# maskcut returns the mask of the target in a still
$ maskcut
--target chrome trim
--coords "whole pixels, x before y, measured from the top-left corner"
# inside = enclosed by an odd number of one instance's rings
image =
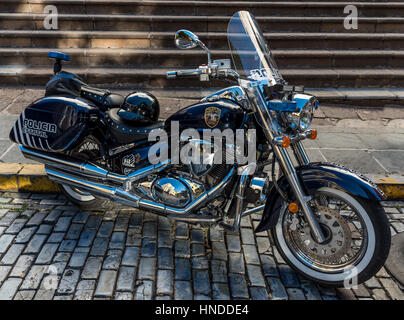
[[[20,150],[26,158],[32,159],[42,163],[46,165],[47,164],[57,164],[64,168],[69,168],[73,167],[76,169],[80,169],[83,164],[81,163],[69,161],[59,158],[54,157],[49,154],[46,154],[25,148],[24,146],[20,145]]]
[[[202,102],[215,101],[220,99],[223,98],[229,99],[237,103],[241,104],[245,107],[249,109],[251,109],[251,107],[244,91],[242,87],[238,86],[231,86],[215,92],[207,96],[200,100]]]
[[[265,206],[265,204],[263,205],[257,206],[257,207],[246,210],[241,214],[242,216],[242,217],[250,215],[255,213],[262,212],[264,210]]]
[[[192,198],[192,194],[190,188],[182,181],[173,177],[161,177],[155,180],[152,185],[152,195],[155,200],[159,200],[160,202],[169,204],[176,207],[183,207],[191,202]]]
[[[190,49],[195,47],[198,45],[199,39],[193,32],[189,31],[189,30],[182,29],[177,31],[176,30],[174,41],[177,48],[182,49]]]
[[[142,209],[154,211],[168,215],[173,214],[180,214],[185,215],[196,209],[208,201],[227,186],[235,172],[235,168],[232,168],[225,178],[217,185],[212,189],[204,193],[186,206],[185,208],[178,208],[172,207],[156,202],[144,199],[142,199],[138,196],[120,188],[90,181],[83,180],[84,176],[80,177],[61,172],[54,168],[45,167],[45,169],[50,179],[60,183],[71,185],[85,190],[97,195],[108,198],[126,205]]]
[[[300,165],[306,165],[310,163],[309,157],[308,156],[301,141],[297,141],[297,142],[291,144],[292,149],[297,160]]]
[[[174,220],[179,221],[191,223],[203,222],[208,223],[214,223],[221,219],[221,217],[219,216],[203,216],[195,214],[179,215],[172,214],[168,216],[170,217],[169,218]]]
[[[134,172],[127,176],[113,174],[97,166],[86,163],[70,162],[60,158],[52,157],[51,155],[39,153],[20,146],[21,151],[27,156],[46,164],[45,169],[50,179],[60,183],[66,184],[83,189],[97,195],[115,200],[123,204],[143,209],[161,212],[165,214],[186,214],[199,207],[218,193],[220,192],[227,186],[235,172],[235,168],[232,168],[223,180],[210,190],[204,192],[184,208],[177,208],[163,205],[163,204],[140,198],[140,197],[131,193],[121,187],[115,187],[107,184],[109,180],[113,182],[123,182],[138,179],[158,170],[164,169],[171,163],[170,160],[160,164],[147,167]],[[102,183],[95,181],[88,181],[88,174],[102,179],[106,183]],[[69,170],[69,173],[62,170]]]
[[[236,201],[235,216],[234,221],[232,225],[230,225],[224,222],[220,222],[220,226],[230,231],[234,231],[238,229],[240,225],[240,223],[242,216],[242,210],[245,197],[244,198],[245,190],[249,181],[250,176],[255,172],[257,166],[254,162],[245,166],[240,177],[236,194]]]
[[[272,146],[274,153],[280,165],[284,171],[288,181],[301,206],[303,212],[312,231],[317,241],[321,243],[325,241],[325,237],[308,203],[311,199],[311,197],[305,194],[304,190],[298,178],[293,164],[285,148],[279,146],[273,142]],[[253,86],[252,83],[250,89],[255,97],[253,100],[253,106],[259,117],[263,126],[264,132],[268,140],[272,142],[274,139],[274,133],[278,135],[280,134],[279,126],[273,119],[269,110],[265,107],[266,105],[265,101],[260,91],[258,84]]]
[[[259,177],[255,176],[251,179],[248,187],[253,190],[256,195],[258,192],[259,197],[256,203],[257,204],[265,203],[266,197],[266,195],[268,191],[270,183],[268,174],[264,177]]]
[[[111,181],[115,183],[123,184],[127,182],[132,182],[145,177],[151,174],[162,170],[169,166],[171,162],[170,159],[164,162],[154,165],[152,165],[142,168],[127,175],[122,175],[110,172],[94,164],[72,160],[63,159],[63,158],[28,149],[20,145],[20,149],[24,156],[42,163],[48,166],[53,167],[57,166],[56,170],[62,169],[73,173],[79,176],[84,175],[88,178],[100,179],[104,181]]]
[[[296,171],[287,152],[284,148],[281,148],[274,145],[273,148],[277,155],[278,160],[283,169],[291,187],[299,202],[302,208],[302,210],[313,233],[317,241],[321,243],[325,241],[324,235],[320,228],[319,224],[314,215],[311,208],[308,203],[311,199],[311,196],[307,196],[304,192],[301,184],[297,176]]]

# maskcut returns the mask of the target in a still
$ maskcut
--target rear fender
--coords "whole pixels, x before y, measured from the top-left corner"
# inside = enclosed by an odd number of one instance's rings
[[[385,200],[386,196],[374,183],[362,175],[352,170],[339,165],[327,163],[311,163],[297,168],[296,169],[297,174],[306,192],[312,195],[320,188],[325,187],[334,188],[348,193],[348,194],[370,200],[377,201]],[[259,225],[255,231],[260,232],[273,228],[276,224],[278,220],[280,212],[280,207],[276,205],[277,199],[281,196],[274,186],[268,195],[262,218]],[[287,193],[290,199],[294,198],[287,180],[285,176],[282,176],[277,183],[281,189]]]

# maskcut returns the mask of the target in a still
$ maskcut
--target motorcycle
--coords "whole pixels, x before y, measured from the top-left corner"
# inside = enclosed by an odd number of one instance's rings
[[[47,85],[45,97],[34,102],[23,111],[10,133],[10,139],[18,144],[24,156],[44,164],[48,178],[60,184],[61,190],[68,199],[84,208],[101,208],[111,201],[163,215],[173,220],[206,225],[216,224],[229,231],[238,231],[242,218],[252,214],[263,213],[255,233],[269,230],[275,244],[284,261],[304,276],[321,284],[339,287],[351,282],[361,283],[372,277],[383,265],[388,255],[390,246],[390,229],[386,215],[380,201],[385,200],[385,195],[374,183],[354,171],[335,164],[310,162],[302,142],[306,139],[315,139],[318,132],[310,127],[318,101],[314,96],[304,93],[304,87],[290,85],[283,79],[254,16],[246,11],[238,11],[229,21],[227,33],[231,59],[212,60],[209,49],[195,34],[186,30],[176,31],[175,45],[182,50],[200,47],[207,52],[208,63],[195,69],[167,72],[167,79],[195,77],[202,81],[230,81],[232,85],[207,96],[198,102],[177,112],[164,121],[158,119],[159,112],[158,99],[146,92],[135,92],[125,97],[109,91],[88,86],[79,76],[62,70],[62,61],[69,61],[69,56],[59,52],[50,52],[48,56],[55,59],[54,74]],[[218,148],[218,143],[183,133],[191,129],[199,133],[209,130],[236,130],[246,129],[244,146],[253,146],[256,150],[253,161],[213,162],[220,153],[224,158],[243,153],[239,146],[229,143],[231,152]],[[196,159],[203,158],[203,163],[194,162],[182,163],[171,151],[188,145],[199,152]],[[150,139],[155,132],[171,132],[165,137]],[[157,149],[155,158],[169,154],[158,161],[151,161],[150,152]],[[179,128],[179,135],[172,131],[173,127]]]

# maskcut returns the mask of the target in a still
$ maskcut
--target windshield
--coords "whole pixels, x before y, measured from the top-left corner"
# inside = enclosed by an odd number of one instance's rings
[[[241,78],[251,80],[259,80],[268,79],[270,86],[277,84],[281,84],[284,82],[277,66],[265,41],[262,33],[253,15],[246,11],[239,11],[233,15],[229,22],[227,32],[229,45],[234,65]]]

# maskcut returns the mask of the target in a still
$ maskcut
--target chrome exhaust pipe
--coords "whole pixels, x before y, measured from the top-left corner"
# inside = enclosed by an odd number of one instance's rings
[[[153,211],[167,215],[173,215],[175,216],[188,214],[210,200],[228,185],[235,171],[233,167],[226,176],[220,183],[210,190],[202,194],[184,208],[178,208],[167,206],[163,204],[141,198],[119,187],[109,185],[93,181],[87,181],[82,179],[84,178],[56,170],[58,169],[46,167],[45,170],[51,180],[64,184],[67,184],[88,191],[92,194],[111,199],[111,200],[133,207],[146,210]]]
[[[42,163],[52,168],[57,171],[63,170],[72,173],[76,176],[88,179],[95,179],[105,181],[109,181],[114,183],[123,184],[127,182],[132,182],[145,177],[153,173],[163,170],[171,164],[170,158],[166,161],[155,165],[151,165],[140,169],[127,175],[122,175],[110,172],[97,165],[86,162],[81,162],[71,158],[60,156],[45,152],[41,152],[34,150],[25,148],[24,146],[20,145],[20,149],[25,157]]]
[[[128,193],[126,197],[121,196],[127,192],[119,192],[120,189],[116,187],[107,185],[103,183],[99,183],[94,181],[90,181],[84,180],[80,177],[68,174],[64,172],[58,171],[54,168],[45,167],[45,170],[49,178],[53,181],[82,189],[89,192],[94,195],[104,197],[118,202],[123,204],[138,208],[138,202],[140,198],[134,195]]]
[[[203,193],[184,208],[179,208],[167,206],[163,204],[145,199],[131,193],[126,187],[128,182],[130,183],[167,168],[171,163],[170,159],[162,163],[145,167],[138,170],[128,175],[121,175],[110,172],[94,164],[79,161],[65,157],[58,157],[50,153],[28,149],[20,145],[20,149],[24,156],[45,164],[45,169],[50,179],[61,184],[65,184],[85,190],[95,195],[107,198],[132,207],[158,212],[163,214],[176,216],[188,214],[210,200],[217,194],[221,192],[230,182],[236,170],[235,167],[231,169],[224,179],[210,190]]]

